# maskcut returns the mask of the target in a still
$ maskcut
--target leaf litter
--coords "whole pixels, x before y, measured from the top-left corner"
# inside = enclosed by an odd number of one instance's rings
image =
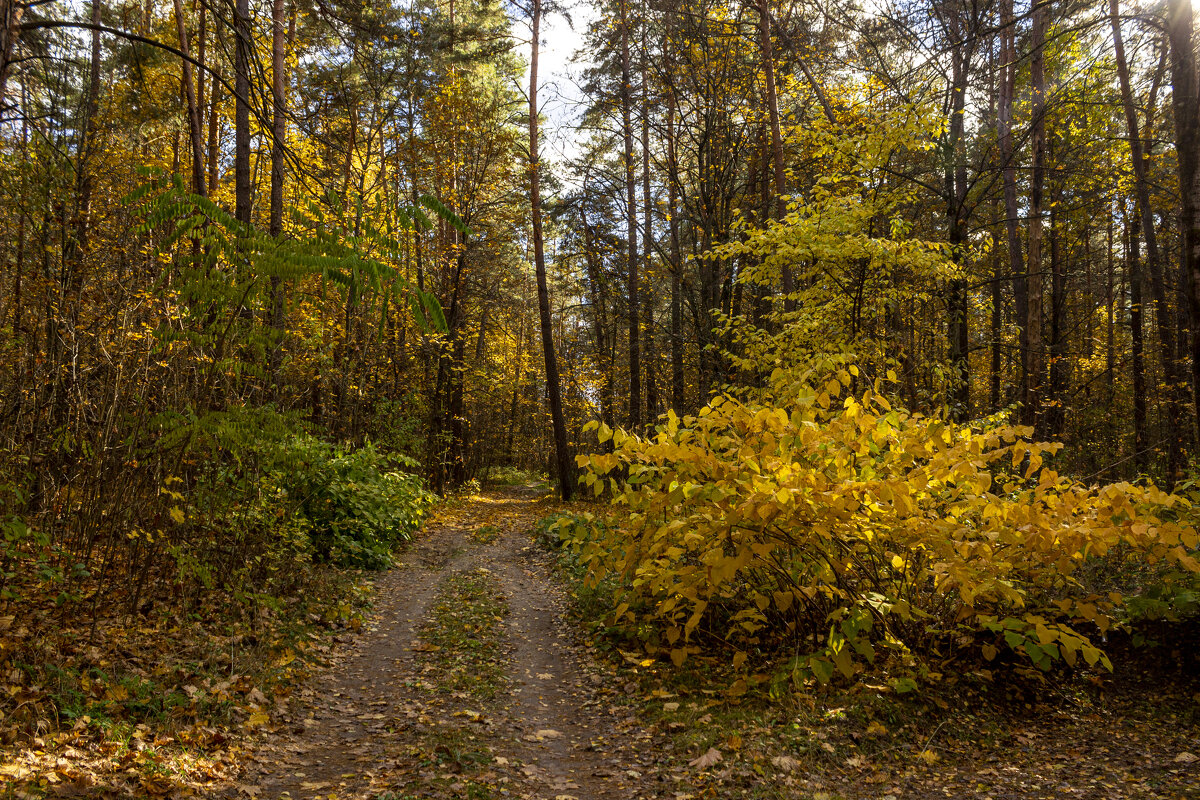
[[[149,641],[186,651],[190,631],[161,624],[137,630],[99,626],[99,647],[59,640],[91,701],[120,710],[144,697],[144,686],[86,670],[123,652],[131,674],[174,686],[180,698],[172,725],[122,722],[122,740],[112,736],[112,720],[86,716],[29,726],[29,709],[45,710],[48,687],[8,668],[1,777],[8,797],[177,797],[366,799],[419,797],[610,798],[906,798],[965,797],[1191,798],[1200,788],[1196,695],[1187,678],[1139,688],[1137,678],[1115,681],[1092,698],[966,698],[951,691],[926,703],[881,696],[764,698],[754,693],[737,696],[688,681],[688,673],[589,637],[568,619],[569,596],[551,576],[553,556],[530,544],[534,520],[557,509],[527,491],[481,494],[435,518],[395,569],[375,581],[376,606],[369,620],[258,647],[255,657],[276,671],[274,683],[227,668],[224,676],[184,668],[157,674]],[[22,622],[0,619],[0,635],[32,635]],[[200,706],[220,702],[228,715],[219,725]],[[24,711],[25,736],[15,735],[14,706]],[[220,650],[236,639],[214,635],[209,640]],[[178,654],[162,662],[181,665]]]

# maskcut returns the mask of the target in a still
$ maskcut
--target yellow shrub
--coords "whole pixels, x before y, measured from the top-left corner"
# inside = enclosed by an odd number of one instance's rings
[[[1029,442],[1029,430],[1001,423],[966,426],[897,409],[845,359],[827,359],[803,374],[777,369],[768,388],[739,397],[720,395],[693,417],[668,416],[651,439],[599,427],[600,442],[613,441],[613,452],[578,457],[587,486],[612,490],[620,524],[565,532],[594,581],[615,576],[621,588],[613,620],[680,664],[691,652],[730,650],[738,666],[751,650],[798,653],[790,672],[828,682],[836,670],[848,678],[881,654],[906,657],[954,648],[979,648],[989,661],[1004,647],[1046,670],[1056,661],[1112,667],[1092,637],[1107,631],[1123,598],[1118,592],[1099,593],[1081,581],[1081,568],[1097,559],[1133,559],[1196,571],[1197,531],[1172,519],[1185,501],[1155,489],[1123,484],[1084,486],[1043,465],[1043,455],[1061,446]]]

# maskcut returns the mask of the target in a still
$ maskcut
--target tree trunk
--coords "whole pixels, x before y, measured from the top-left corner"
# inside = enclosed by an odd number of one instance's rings
[[[282,234],[284,174],[285,170],[286,108],[287,79],[286,72],[286,55],[287,35],[285,31],[284,0],[272,0],[272,126],[269,234],[278,239]],[[281,347],[284,328],[284,304],[280,276],[270,276],[271,325],[277,337],[271,349],[269,370],[272,382],[271,393],[275,394],[278,389],[278,375],[281,358]]]
[[[568,446],[566,428],[562,405],[557,363],[555,354],[545,262],[541,212],[540,185],[540,162],[538,142],[537,81],[538,56],[540,45],[541,0],[533,0],[529,103],[529,144],[531,217],[535,268],[538,290],[539,313],[548,395],[553,427],[560,493],[563,500],[570,500],[574,491],[573,471]],[[636,328],[632,338],[636,341]]]
[[[673,88],[668,94],[667,147],[668,174],[666,178],[668,189],[668,206],[670,237],[672,279],[671,288],[671,354],[672,376],[672,408],[681,416],[684,412],[684,380],[682,342],[682,265],[677,205],[677,191],[678,169],[675,136],[676,99]]]
[[[287,77],[286,72],[286,54],[287,36],[285,30],[285,0],[272,0],[272,132],[269,234],[278,237],[282,232],[284,175],[285,169],[286,107]]]
[[[968,79],[969,52],[960,37],[957,12],[952,10],[950,24],[952,69],[949,128],[944,161],[944,188],[952,259],[962,273],[949,281],[947,296],[949,360],[956,374],[951,396],[951,412],[956,421],[965,421],[971,417],[969,350],[969,304],[967,282],[963,261],[967,255],[966,204],[967,178],[964,154],[960,152],[963,144],[965,99]]]
[[[650,142],[648,61],[649,57],[646,30],[648,25],[646,1],[642,4],[641,67],[642,98],[641,117],[641,142],[643,218],[643,232],[642,245],[645,282],[645,290],[642,294],[643,305],[646,400],[646,428],[651,430],[657,417],[659,403],[655,369],[657,361],[654,334],[654,283],[651,279],[651,257],[653,246],[652,205],[649,146]]]
[[[1182,432],[1187,391],[1174,340],[1174,327],[1167,299],[1163,265],[1150,197],[1150,155],[1138,121],[1116,0],[1110,0],[1109,7],[1115,58],[1130,149],[1136,201],[1135,217],[1140,226],[1147,253],[1146,264],[1158,322],[1160,358],[1167,388],[1166,405],[1168,474],[1173,482],[1182,470]],[[1147,108],[1146,135],[1151,135],[1157,79]],[[1136,237],[1133,238],[1132,256],[1140,263]],[[1140,284],[1137,290],[1140,303],[1141,291]],[[1138,283],[1142,280],[1138,266]],[[1142,343],[1139,327],[1139,348]]]
[[[758,11],[760,18],[760,54],[766,87],[766,96],[771,133],[776,203],[775,208],[776,219],[782,221],[786,215],[786,177],[774,62],[769,0],[759,0]],[[795,289],[791,269],[787,264],[782,267],[782,289],[785,296],[784,309],[788,312],[794,310],[794,301],[791,296]]]
[[[234,24],[235,32],[235,148],[234,156],[235,166],[235,218],[248,226],[251,222],[251,193],[249,95],[250,87],[249,64],[249,51],[251,46],[249,8],[249,0],[236,0]]]
[[[189,138],[191,146],[191,166],[193,191],[199,196],[206,196],[204,165],[204,142],[201,113],[192,71],[192,65],[188,59],[190,55],[189,39],[186,30],[181,0],[173,0],[176,30],[180,50],[186,58],[181,59],[183,83],[187,107],[189,127]]]
[[[1025,373],[1026,423],[1033,425],[1039,436],[1042,432],[1042,400],[1044,360],[1042,356],[1042,306],[1043,292],[1042,223],[1046,156],[1045,107],[1045,39],[1048,23],[1047,0],[1034,0],[1031,35],[1031,156],[1032,164],[1030,180],[1027,265],[1028,269],[1026,328],[1028,341],[1027,364]]]
[[[1029,282],[1024,261],[1019,231],[1020,216],[1016,178],[1016,169],[1012,127],[1017,65],[1013,11],[1013,0],[1002,0],[1000,35],[1001,39],[1000,54],[1001,73],[997,113],[997,130],[1005,214],[1006,241],[1010,273],[1013,283],[1015,315],[1018,326],[1018,346],[1021,368],[1021,386],[1019,394],[1021,403],[1021,422],[1031,424],[1036,400],[1029,394],[1030,334],[1028,326]]]
[[[1192,387],[1194,394],[1193,434],[1200,414],[1200,87],[1198,81],[1191,0],[1169,0],[1167,9],[1172,81],[1172,98],[1176,136],[1177,170],[1180,197],[1181,271],[1187,295],[1188,320],[1191,332]]]
[[[638,226],[637,222],[635,177],[631,109],[632,105],[629,44],[628,0],[621,0],[620,6],[621,20],[621,95],[626,195],[628,261],[627,270],[628,317],[629,399],[628,424],[632,432],[640,432],[642,426],[640,364],[639,264],[637,249]]]
[[[1130,221],[1126,226],[1126,276],[1130,289],[1130,311],[1129,320],[1131,336],[1132,362],[1134,445],[1133,461],[1136,469],[1139,473],[1144,471],[1147,463],[1148,447],[1146,389],[1143,336],[1143,313],[1142,280],[1140,272],[1140,257],[1136,227]]]
[[[0,0],[0,120],[4,119],[4,112],[8,109],[2,104],[7,96],[6,91],[7,82],[23,15],[26,6],[16,0]]]
[[[211,84],[211,96],[208,121],[207,163],[208,171],[207,187],[210,193],[215,193],[217,189],[219,180],[219,151],[220,147],[219,134],[220,121],[219,108],[221,93],[221,83],[214,79]]]

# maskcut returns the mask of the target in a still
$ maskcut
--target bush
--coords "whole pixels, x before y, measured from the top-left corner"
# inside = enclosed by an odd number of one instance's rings
[[[1194,528],[1178,520],[1188,503],[1175,495],[1122,483],[1091,488],[1061,476],[1042,462],[1059,445],[1030,442],[1029,431],[995,420],[965,426],[897,409],[845,359],[830,359],[807,369],[777,369],[766,389],[717,397],[694,417],[669,417],[648,440],[599,426],[600,442],[612,439],[614,450],[577,459],[596,495],[611,489],[620,524],[608,529],[585,520],[564,520],[562,532],[588,569],[590,582],[619,579],[613,622],[679,664],[691,654],[733,648],[736,667],[754,654],[795,653],[779,674],[785,679],[830,681],[837,672],[850,679],[873,663],[902,667],[894,687],[905,690],[932,659],[967,654],[1045,671],[1057,664],[1112,667],[1100,646],[1105,631],[1151,599],[1122,575],[1151,574],[1159,581],[1194,576],[1200,568],[1192,553],[1200,540]]]
[[[381,454],[371,443],[354,449],[333,446],[304,435],[290,440],[267,479],[269,484],[281,490],[303,521],[314,558],[339,565],[378,569],[390,565],[390,551],[418,527],[433,496],[424,489],[421,479],[411,471],[418,464],[406,456]]]

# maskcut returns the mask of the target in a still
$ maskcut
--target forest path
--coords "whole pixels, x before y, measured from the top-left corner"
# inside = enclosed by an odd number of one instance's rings
[[[401,563],[377,580],[374,610],[366,632],[347,645],[337,664],[300,691],[282,716],[284,723],[260,739],[240,780],[226,788],[225,797],[401,800],[405,798],[529,798],[533,800],[601,800],[658,796],[635,785],[646,771],[634,721],[601,700],[616,691],[603,667],[590,658],[565,614],[565,594],[552,575],[552,558],[532,539],[536,520],[553,512],[531,487],[485,492],[431,520],[401,557]]]

